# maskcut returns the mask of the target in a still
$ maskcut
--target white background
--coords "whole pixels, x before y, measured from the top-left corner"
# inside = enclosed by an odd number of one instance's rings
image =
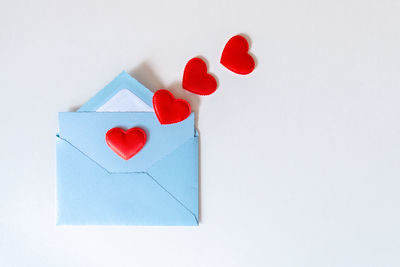
[[[252,1],[239,0],[213,1],[88,1],[0,0],[0,266],[146,266],[286,266],[363,266],[400,266],[400,2],[383,0],[312,1],[308,0]],[[198,126],[201,136],[201,223],[199,227],[55,227],[55,134],[57,130],[57,112],[75,110],[122,71],[126,70],[152,90],[166,88],[189,100],[198,114]],[[248,34],[258,63],[254,72],[247,76],[235,75],[218,64],[224,42],[237,33]],[[218,77],[219,87],[216,93],[207,97],[197,97],[179,88],[185,62],[198,54],[208,60],[210,71]]]

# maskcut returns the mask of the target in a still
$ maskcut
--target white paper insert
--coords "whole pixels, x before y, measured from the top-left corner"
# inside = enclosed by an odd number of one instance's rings
[[[142,100],[137,96],[127,89],[122,89],[112,97],[104,104],[95,111],[100,112],[154,112],[154,110]]]

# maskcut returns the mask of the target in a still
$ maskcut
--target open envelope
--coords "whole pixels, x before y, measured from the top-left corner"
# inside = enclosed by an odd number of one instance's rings
[[[76,112],[59,112],[59,133],[57,137],[57,191],[58,213],[57,224],[62,225],[198,225],[198,135],[195,129],[193,112],[186,120],[175,124],[161,125],[157,119],[152,107],[152,99],[153,93],[125,72],[123,72]],[[124,160],[112,151],[107,145],[105,139],[106,132],[113,127],[120,127],[126,129],[137,127],[144,129],[147,135],[147,142],[140,152],[128,160]]]

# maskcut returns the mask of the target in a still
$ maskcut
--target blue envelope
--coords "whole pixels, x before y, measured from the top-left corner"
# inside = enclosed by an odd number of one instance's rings
[[[76,112],[59,112],[59,131],[56,148],[57,164],[57,225],[198,225],[198,135],[194,125],[194,113],[185,120],[179,123],[167,125],[161,125],[152,109],[152,99],[153,93],[125,72],[123,72]],[[122,159],[109,148],[105,140],[106,131],[115,127],[125,128],[140,127],[147,133],[147,142],[140,152],[128,160]],[[131,111],[121,112],[111,111],[115,105],[115,96],[121,92],[125,93],[129,90],[130,97],[135,96],[139,106],[148,107],[146,111]],[[107,104],[110,108],[105,112],[100,112]],[[120,95],[118,99],[125,101],[126,97]]]

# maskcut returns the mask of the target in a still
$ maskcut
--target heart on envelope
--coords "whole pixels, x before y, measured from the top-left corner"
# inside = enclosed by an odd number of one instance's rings
[[[109,147],[118,155],[125,160],[128,160],[138,153],[142,149],[146,142],[146,134],[144,130],[138,127],[132,128],[126,131],[120,128],[116,127],[109,130],[106,134],[106,142]]]

